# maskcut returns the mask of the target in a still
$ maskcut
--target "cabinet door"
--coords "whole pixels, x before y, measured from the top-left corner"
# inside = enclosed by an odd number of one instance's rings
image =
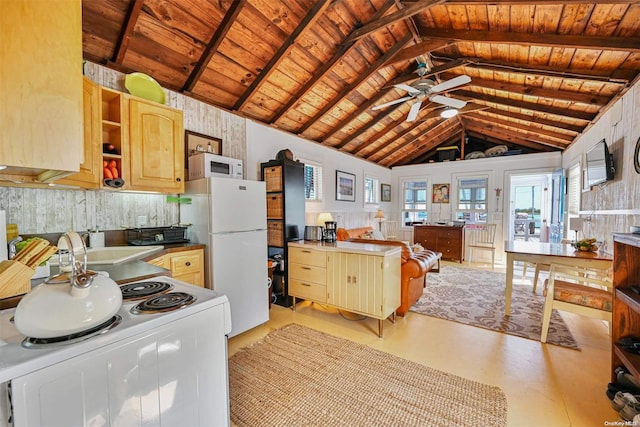
[[[77,185],[84,188],[99,188],[101,179],[100,169],[101,163],[101,134],[100,89],[99,85],[87,78],[83,78],[83,111],[84,151],[83,160],[80,166],[80,171],[56,182],[57,184],[72,185]]]
[[[77,172],[82,159],[82,120],[83,116],[82,97],[82,50],[81,1],[0,1],[0,26],[2,35],[0,63],[0,164],[9,166],[1,173],[25,175],[48,181]]]
[[[375,317],[381,317],[383,308],[383,297],[382,293],[383,279],[382,275],[383,267],[382,257],[348,253],[332,253],[329,258],[329,267],[331,280],[329,282],[328,303],[337,307]]]
[[[204,276],[203,272],[204,264],[204,250],[200,249],[198,250],[189,250],[171,254],[170,268],[172,272],[172,276],[177,279],[197,286],[204,287]]]
[[[129,103],[130,153],[129,188],[136,190],[157,191],[165,193],[184,193],[184,135],[183,112],[154,103],[132,98]]]

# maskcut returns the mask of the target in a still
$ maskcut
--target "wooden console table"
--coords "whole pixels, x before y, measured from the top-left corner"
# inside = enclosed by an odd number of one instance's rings
[[[464,227],[449,226],[443,225],[414,225],[414,235],[413,237],[414,243],[418,243],[426,249],[442,253],[442,259],[446,259],[456,261],[462,263],[465,254]]]
[[[332,243],[322,242],[300,241],[288,243],[289,251],[288,273],[289,277],[289,295],[293,297],[293,307],[295,311],[296,297],[378,319],[378,336],[383,337],[383,321],[389,317],[395,322],[395,311],[400,306],[401,298],[400,282],[401,272],[401,249],[397,246],[387,246],[340,241]]]
[[[513,280],[514,261],[525,261],[530,263],[549,264],[554,263],[575,266],[591,267],[601,269],[607,269],[611,267],[613,258],[611,254],[602,252],[587,252],[577,251],[570,244],[554,243],[546,243],[527,241],[505,241],[505,250],[507,257],[506,284],[505,293],[505,315],[510,315]]]

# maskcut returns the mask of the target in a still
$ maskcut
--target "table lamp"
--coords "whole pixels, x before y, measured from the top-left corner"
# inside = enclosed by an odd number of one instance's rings
[[[326,222],[333,222],[334,220],[331,214],[329,213],[320,213],[317,220],[317,225],[322,226],[324,226]]]
[[[379,209],[376,213],[374,217],[376,219],[379,221],[379,231],[381,231],[381,225],[384,219],[385,219],[383,211]]]
[[[569,229],[574,230],[575,232],[575,240],[577,243],[578,239],[578,234],[579,230],[582,230],[584,221],[582,218],[578,217],[572,217],[574,218],[569,218]]]

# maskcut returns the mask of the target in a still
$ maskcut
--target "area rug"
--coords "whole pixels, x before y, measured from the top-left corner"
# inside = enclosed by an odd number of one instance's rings
[[[427,284],[421,297],[409,310],[414,312],[530,339],[539,341],[541,336],[542,317],[544,305],[544,298],[539,292],[533,295],[531,285],[513,285],[511,315],[508,317],[504,316],[505,308],[505,273],[461,268],[446,265],[442,267],[440,273],[427,273]],[[575,349],[579,347],[559,314],[554,309],[551,319],[547,343]]]
[[[272,332],[259,342],[234,354],[229,360],[231,419],[238,426],[492,426],[505,426],[507,418],[507,401],[501,389],[436,370],[366,346],[295,324],[291,324]]]

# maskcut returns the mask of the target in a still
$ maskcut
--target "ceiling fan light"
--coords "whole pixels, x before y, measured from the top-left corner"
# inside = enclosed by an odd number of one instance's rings
[[[457,115],[458,114],[458,110],[454,108],[447,108],[440,113],[441,117],[446,118],[451,118]]]

